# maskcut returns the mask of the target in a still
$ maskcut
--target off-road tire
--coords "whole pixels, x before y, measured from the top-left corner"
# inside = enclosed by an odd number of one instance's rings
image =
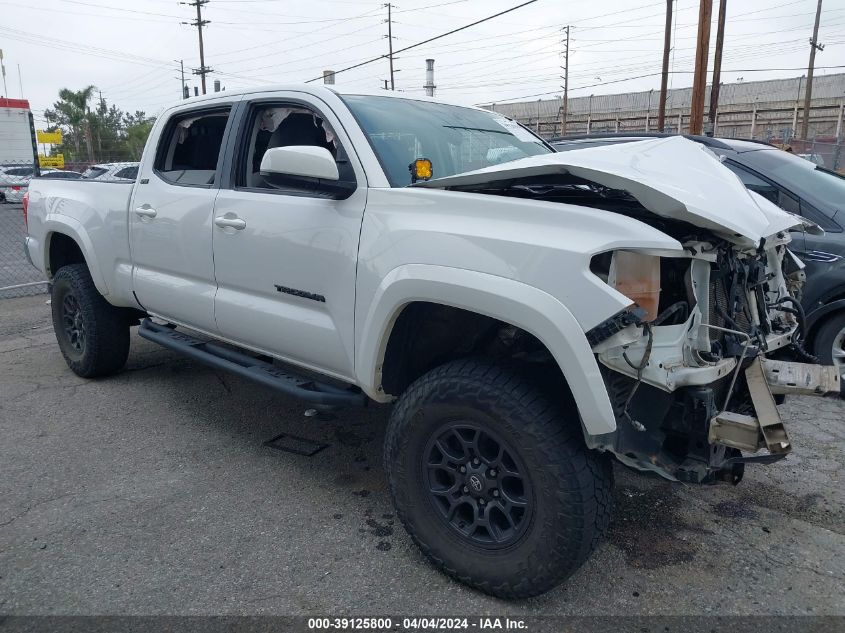
[[[97,290],[86,264],[70,264],[59,269],[52,280],[51,303],[53,326],[60,349],[70,369],[79,376],[86,378],[106,376],[119,371],[126,363],[130,346],[128,321],[122,312],[108,303]],[[65,326],[65,303],[69,296],[73,305],[77,307],[84,334],[78,350],[73,344]]]
[[[457,580],[501,598],[524,598],[541,594],[565,580],[583,564],[607,530],[611,514],[612,467],[609,457],[586,448],[576,410],[555,403],[517,370],[474,358],[447,363],[418,378],[400,397],[392,413],[386,433],[384,456],[391,495],[398,515],[409,534],[434,565]],[[479,421],[513,447],[528,471],[535,502],[530,520],[518,541],[503,549],[491,550],[474,546],[436,511],[423,466],[424,455],[433,435],[451,418]]]

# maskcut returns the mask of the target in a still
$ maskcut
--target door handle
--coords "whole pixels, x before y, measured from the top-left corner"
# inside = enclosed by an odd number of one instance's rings
[[[157,216],[157,211],[149,206],[142,206],[135,209],[135,213],[139,216],[153,218]]]
[[[218,216],[214,219],[214,223],[221,228],[232,228],[236,230],[242,230],[246,228],[246,222],[242,219],[235,217]]]

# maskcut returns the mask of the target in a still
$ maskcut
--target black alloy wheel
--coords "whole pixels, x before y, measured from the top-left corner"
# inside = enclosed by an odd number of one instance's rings
[[[64,333],[67,339],[67,343],[79,356],[83,353],[85,346],[85,319],[80,304],[76,298],[72,293],[68,292],[64,297],[61,308],[62,322]]]
[[[492,431],[464,420],[448,421],[435,432],[425,449],[423,463],[424,477],[432,503],[442,519],[457,533],[474,545],[487,549],[498,549],[507,547],[519,540],[530,522],[534,500],[530,481],[527,470],[514,449]]]

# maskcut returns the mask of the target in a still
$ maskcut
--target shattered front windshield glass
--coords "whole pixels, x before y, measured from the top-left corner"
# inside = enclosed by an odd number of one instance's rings
[[[411,184],[409,165],[419,157],[431,160],[433,167],[433,178],[445,177],[535,155],[554,152],[541,139],[517,123],[499,114],[465,107],[390,97],[368,96],[343,96],[344,100],[365,132],[392,186],[399,187]]]

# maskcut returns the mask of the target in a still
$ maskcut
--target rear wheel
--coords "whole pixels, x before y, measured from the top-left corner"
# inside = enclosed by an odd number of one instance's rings
[[[51,303],[53,326],[60,349],[70,369],[80,377],[90,378],[112,374],[123,367],[128,356],[129,346],[129,323],[120,311],[109,304],[97,290],[85,264],[72,264],[61,268],[53,278]]]
[[[385,457],[391,492],[400,519],[419,547],[436,566],[461,581],[499,597],[519,598],[541,594],[567,578],[585,561],[609,525],[612,472],[609,458],[586,449],[577,415],[552,403],[536,387],[511,369],[477,360],[460,360],[437,368],[413,383],[395,406],[387,431]]]

